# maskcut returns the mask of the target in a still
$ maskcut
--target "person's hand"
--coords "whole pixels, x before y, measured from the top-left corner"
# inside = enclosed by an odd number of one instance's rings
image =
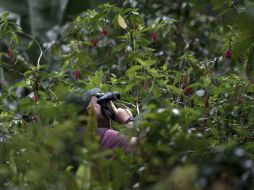
[[[131,109],[125,108],[126,109],[120,108],[116,108],[112,101],[110,101],[110,104],[114,112],[116,121],[121,124],[132,123],[133,116],[130,110]]]
[[[92,96],[92,97],[87,108],[89,114],[91,114],[93,111],[96,117],[97,123],[97,124],[99,128],[110,128],[110,122],[107,118],[103,116],[101,109],[101,107],[97,102],[97,98],[96,96]]]

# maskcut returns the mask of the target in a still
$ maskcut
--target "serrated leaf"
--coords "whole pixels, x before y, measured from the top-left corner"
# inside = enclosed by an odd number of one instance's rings
[[[1,18],[4,24],[7,24],[8,20],[9,12],[4,12],[3,14],[2,12]]]
[[[119,14],[118,17],[118,24],[119,24],[121,28],[126,29],[127,27],[127,25],[123,17]]]
[[[174,93],[178,94],[178,95],[182,94],[182,91],[178,88],[172,85],[168,85],[167,88],[169,89]]]
[[[131,67],[126,71],[126,74],[130,76],[134,76],[136,71],[141,69],[142,67],[139,65],[135,65]]]

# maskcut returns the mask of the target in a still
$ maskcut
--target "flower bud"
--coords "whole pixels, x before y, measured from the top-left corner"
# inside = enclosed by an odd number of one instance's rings
[[[79,69],[75,71],[75,75],[76,79],[79,79],[81,77],[81,73]]]
[[[108,36],[109,33],[107,29],[106,28],[102,28],[101,32],[104,36]]]
[[[228,48],[224,55],[225,55],[226,58],[231,59],[232,57],[232,49],[230,48]]]
[[[192,94],[193,91],[191,87],[186,86],[183,90],[185,95],[188,95]]]
[[[9,47],[7,53],[9,58],[13,58],[14,57],[14,53],[12,49],[12,48]]]
[[[90,39],[92,40],[90,41],[92,45],[92,46],[97,47],[98,41],[98,39],[96,38],[92,38],[94,39]]]
[[[38,102],[40,98],[39,95],[34,95],[32,99],[36,102]]]
[[[158,36],[156,32],[153,32],[151,38],[152,43],[154,43],[158,41]]]

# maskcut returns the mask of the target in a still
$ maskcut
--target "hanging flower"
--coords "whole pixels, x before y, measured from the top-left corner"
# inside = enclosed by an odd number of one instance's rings
[[[13,49],[9,47],[7,53],[9,58],[13,58],[14,57],[14,53]]]
[[[226,58],[231,59],[232,57],[232,49],[230,48],[228,48],[224,55],[225,55]]]
[[[75,71],[75,75],[76,79],[79,79],[81,77],[81,73],[79,69]]]
[[[158,41],[158,36],[156,32],[152,32],[151,40],[153,44],[154,43]]]
[[[92,40],[90,41],[92,45],[92,46],[97,47],[98,41],[98,39],[96,38],[92,38],[94,39],[90,39]]]
[[[188,95],[192,94],[193,91],[191,87],[186,86],[183,90],[185,95]]]
[[[109,34],[108,30],[106,28],[102,28],[101,32],[104,36],[108,36]]]
[[[38,102],[40,98],[38,94],[35,94],[32,99],[36,102]]]

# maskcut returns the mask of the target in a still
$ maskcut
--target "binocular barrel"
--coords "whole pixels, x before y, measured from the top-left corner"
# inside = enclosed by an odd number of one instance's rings
[[[97,103],[99,104],[108,103],[110,101],[114,101],[120,99],[120,92],[108,92],[104,94],[98,94],[97,97]]]

